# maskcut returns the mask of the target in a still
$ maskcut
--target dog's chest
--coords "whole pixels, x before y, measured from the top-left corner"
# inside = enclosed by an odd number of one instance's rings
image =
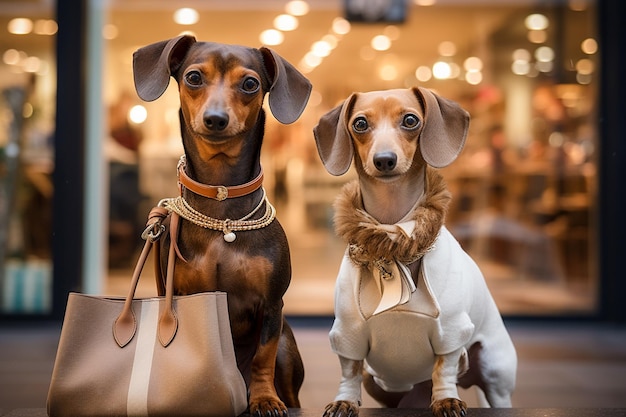
[[[234,294],[241,293],[263,293],[273,269],[272,263],[265,256],[253,255],[242,243],[246,236],[239,236],[240,242],[227,243],[222,237],[220,233],[210,233],[202,237],[196,236],[192,251],[186,243],[187,248],[182,250],[187,262],[178,261],[176,265],[175,285],[179,293],[193,293],[207,291],[223,291]]]

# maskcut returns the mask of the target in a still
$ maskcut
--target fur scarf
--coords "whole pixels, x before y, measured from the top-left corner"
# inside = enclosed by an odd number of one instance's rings
[[[445,219],[451,196],[441,175],[435,169],[427,168],[426,173],[425,192],[414,208],[412,214],[407,214],[406,221],[415,221],[415,227],[409,236],[400,225],[389,225],[381,224],[364,210],[360,188],[357,179],[346,184],[337,198],[334,205],[335,210],[334,223],[336,233],[348,243],[350,257],[355,264],[364,266],[373,262],[377,264],[397,261],[407,265],[416,261],[432,248]]]

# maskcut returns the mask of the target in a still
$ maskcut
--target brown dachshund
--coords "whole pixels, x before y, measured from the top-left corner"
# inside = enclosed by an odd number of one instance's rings
[[[170,76],[176,80],[179,88],[181,134],[185,152],[178,169],[181,199],[169,199],[169,209],[181,215],[174,283],[177,295],[219,290],[227,293],[232,332],[238,365],[249,389],[249,413],[260,416],[287,414],[287,407],[299,407],[298,395],[304,376],[303,364],[291,329],[282,315],[283,296],[291,280],[290,254],[285,234],[261,185],[263,177],[260,161],[261,146],[264,134],[265,113],[262,108],[264,97],[269,92],[269,107],[278,121],[291,124],[302,114],[310,95],[311,85],[294,67],[270,49],[198,42],[192,36],[182,36],[140,48],[134,55],[134,76],[137,93],[145,101],[155,101],[167,88]],[[167,253],[162,253],[160,269],[166,267]]]
[[[466,142],[470,116],[457,104],[425,89],[417,88],[355,93],[321,118],[314,131],[320,157],[330,174],[341,175],[348,170],[353,160],[358,178],[344,187],[335,204],[335,230],[349,245],[340,268],[335,291],[335,321],[330,333],[331,345],[340,360],[342,376],[338,394],[325,410],[325,417],[345,417],[358,415],[362,383],[371,396],[385,406],[405,408],[430,406],[436,417],[460,417],[466,415],[466,405],[458,395],[457,384],[466,387],[477,384],[492,407],[510,407],[515,380],[517,359],[514,347],[478,267],[463,250],[444,225],[445,215],[451,197],[440,174],[434,169],[446,166],[455,160]]]

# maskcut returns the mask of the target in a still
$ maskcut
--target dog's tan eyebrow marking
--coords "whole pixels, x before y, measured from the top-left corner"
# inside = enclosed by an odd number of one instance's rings
[[[198,56],[194,63],[187,66],[189,67],[198,66],[204,70],[208,66],[213,69],[216,73],[225,74],[240,66],[244,66],[240,58],[233,54],[210,53]]]

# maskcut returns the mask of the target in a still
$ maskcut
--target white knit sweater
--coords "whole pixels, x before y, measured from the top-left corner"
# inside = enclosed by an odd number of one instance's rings
[[[335,320],[330,333],[331,346],[336,354],[354,360],[365,360],[369,371],[380,386],[388,391],[408,391],[417,383],[431,379],[436,355],[444,355],[479,341],[491,348],[508,350],[513,348],[497,308],[488,290],[482,274],[476,264],[464,251],[446,228],[442,227],[433,249],[424,255],[415,290],[406,303],[400,303],[380,313],[373,314],[381,301],[381,290],[369,268],[354,266],[346,252],[336,281],[335,296]]]

